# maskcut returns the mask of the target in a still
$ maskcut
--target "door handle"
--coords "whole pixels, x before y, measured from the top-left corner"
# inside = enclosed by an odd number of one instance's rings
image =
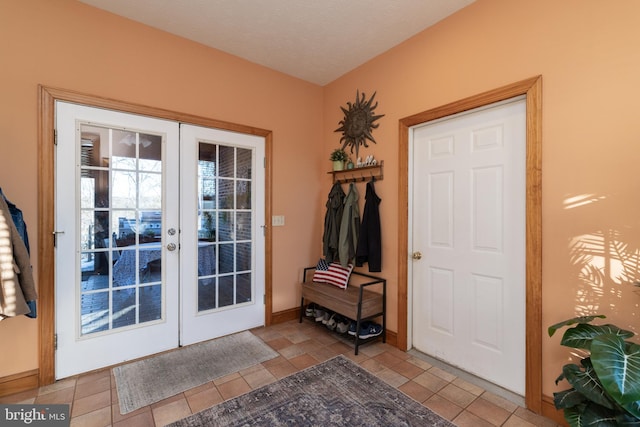
[[[422,256],[421,252],[417,251],[415,252],[413,252],[412,257],[414,260],[419,260],[423,257]]]
[[[175,251],[177,247],[175,243],[170,243],[167,245],[167,249],[170,251]]]

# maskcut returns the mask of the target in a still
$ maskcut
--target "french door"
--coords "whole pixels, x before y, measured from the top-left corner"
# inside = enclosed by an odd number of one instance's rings
[[[61,102],[56,105],[56,294],[56,379],[261,325],[264,321],[264,238],[259,229],[264,223],[264,174],[261,160],[264,156],[263,139],[254,136],[182,125],[176,122]]]

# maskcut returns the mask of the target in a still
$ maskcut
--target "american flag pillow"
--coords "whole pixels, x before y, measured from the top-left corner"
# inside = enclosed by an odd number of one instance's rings
[[[313,278],[314,282],[326,283],[334,285],[344,289],[346,289],[353,266],[352,264],[348,264],[348,267],[344,267],[339,263],[327,263],[325,259],[320,259],[317,265]]]

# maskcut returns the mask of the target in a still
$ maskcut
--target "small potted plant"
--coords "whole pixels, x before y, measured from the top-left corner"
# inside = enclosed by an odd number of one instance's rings
[[[349,158],[346,152],[342,149],[336,149],[330,154],[330,159],[333,163],[333,170],[335,171],[344,170],[345,160],[346,162]]]

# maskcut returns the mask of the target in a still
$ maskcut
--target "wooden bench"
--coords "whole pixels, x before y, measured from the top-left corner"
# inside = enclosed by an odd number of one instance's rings
[[[300,324],[303,320],[305,311],[305,300],[307,304],[312,302],[327,309],[353,320],[356,322],[356,331],[359,331],[362,323],[367,320],[382,316],[382,340],[386,343],[386,279],[354,271],[351,274],[351,278],[356,277],[360,283],[351,285],[351,281],[345,290],[331,284],[314,282],[309,279],[309,273],[315,271],[315,267],[304,268],[300,312]],[[360,344],[375,340],[380,336],[364,339],[360,339],[357,332],[354,339],[355,355],[358,355],[358,349]],[[382,292],[376,292],[367,288],[377,285],[382,288]]]

